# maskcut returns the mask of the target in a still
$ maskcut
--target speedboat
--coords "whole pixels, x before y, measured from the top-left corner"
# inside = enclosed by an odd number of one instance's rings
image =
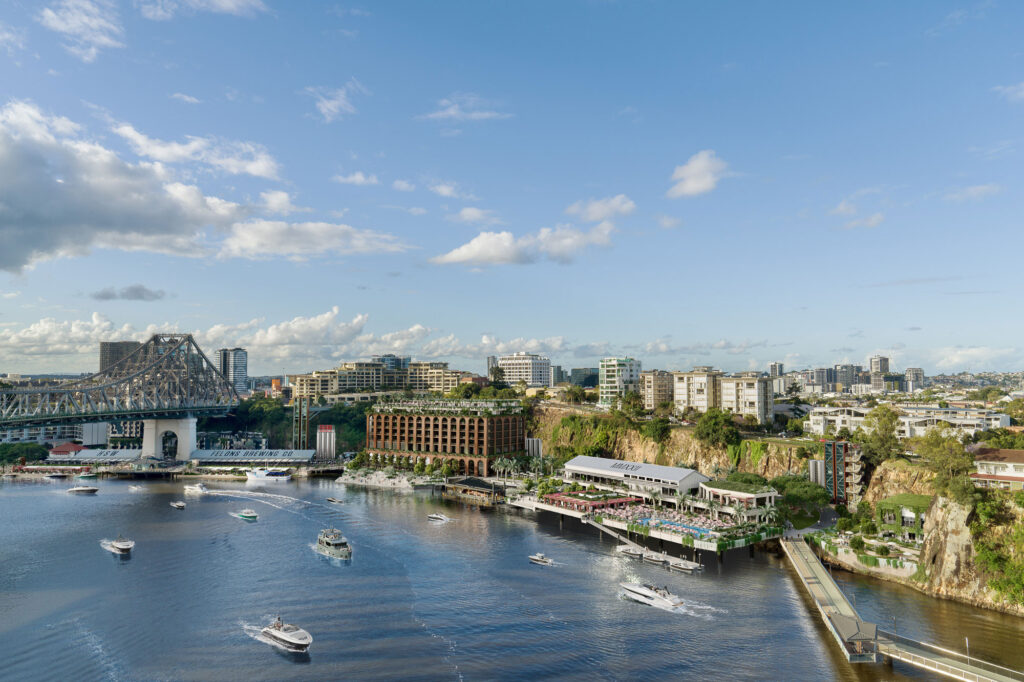
[[[82,479],[94,479],[98,478],[98,474],[91,472],[88,472],[80,474],[75,478]]]
[[[632,600],[644,604],[669,609],[675,608],[683,604],[683,600],[679,597],[670,593],[666,587],[657,587],[652,585],[635,583],[620,583],[626,597]]]
[[[244,509],[235,513],[235,516],[241,519],[249,521],[255,521],[259,518],[257,512],[251,509]]]
[[[668,560],[666,555],[652,552],[643,552],[642,557],[644,562],[653,564],[662,565],[666,564]]]
[[[297,651],[306,651],[311,644],[313,640],[310,634],[302,628],[292,624],[283,623],[279,615],[274,622],[261,630],[262,634],[272,640],[290,649]]]
[[[205,485],[201,482],[195,484],[189,484],[184,486],[184,492],[188,494],[204,494],[208,492],[208,490]]]
[[[535,564],[548,566],[553,564],[554,562],[551,558],[542,553],[538,553],[529,556],[529,561]]]
[[[68,489],[68,493],[85,494],[94,494],[98,492],[98,487],[80,485]]]
[[[171,503],[170,501],[170,506],[180,510],[185,508],[187,504],[183,501],[172,501]]]
[[[434,521],[445,522],[452,520],[443,513],[432,513],[427,516],[428,520]]]
[[[317,542],[317,551],[327,556],[343,559],[349,559],[352,555],[352,549],[347,540],[338,529],[331,528],[321,530]]]
[[[285,482],[291,480],[291,475],[286,469],[276,469],[263,468],[246,471],[247,481],[261,481],[259,482],[274,481]]]
[[[131,540],[124,538],[119,534],[117,539],[110,543],[111,548],[117,552],[124,554],[128,553],[133,549],[135,542]]]
[[[137,492],[143,490],[143,486],[139,485],[130,485],[128,489],[133,492]]]
[[[326,501],[337,504],[343,504],[344,500],[332,497],[328,497]]]
[[[641,558],[645,552],[637,548],[630,545],[621,545],[617,547],[617,551],[630,557],[635,558]]]
[[[691,573],[702,570],[703,566],[699,563],[681,559],[676,560],[670,560],[668,566],[670,570],[673,570],[686,573]]]

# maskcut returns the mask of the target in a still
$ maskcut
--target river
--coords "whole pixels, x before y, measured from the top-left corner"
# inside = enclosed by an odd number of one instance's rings
[[[100,480],[96,497],[66,494],[71,482],[3,482],[0,492],[0,679],[210,680],[347,679],[459,680],[716,678],[720,679],[851,680],[932,679],[902,663],[852,666],[841,658],[789,567],[775,554],[734,550],[721,561],[706,555],[707,571],[693,576],[670,573],[614,553],[615,542],[571,520],[519,511],[487,511],[445,503],[427,493],[405,494],[346,487],[324,480],[252,486],[210,483],[211,495],[185,497],[180,483]],[[969,636],[971,654],[1014,668],[1024,668],[1024,620],[926,596],[901,586],[837,571],[837,581],[855,599],[862,616],[907,635],[959,650]],[[291,654],[260,641],[257,631],[277,614],[309,631],[315,640],[308,654]],[[675,614],[623,600],[617,583],[636,580],[664,584],[687,601]],[[351,562],[326,559],[311,549],[321,527],[340,527],[355,548]],[[121,533],[137,542],[129,559],[104,551],[99,542]],[[540,550],[557,560],[555,567],[531,566],[526,556]],[[252,524],[230,515],[245,506],[257,510],[260,519]],[[440,525],[426,519],[431,511],[443,511],[454,520]],[[181,512],[168,505],[176,498],[188,501]],[[326,502],[328,495],[345,499],[343,506]]]

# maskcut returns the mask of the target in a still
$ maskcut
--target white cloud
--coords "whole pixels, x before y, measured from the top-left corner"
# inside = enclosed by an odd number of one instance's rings
[[[837,206],[830,211],[830,215],[853,215],[857,213],[857,209],[855,205],[846,199],[842,199]]]
[[[0,23],[0,49],[6,50],[9,55],[13,55],[18,50],[24,49],[25,45],[25,35],[23,30],[10,27]]]
[[[682,221],[678,218],[663,214],[661,214],[656,217],[659,226],[663,229],[673,229],[681,225]]]
[[[932,365],[942,370],[963,369],[974,371],[995,370],[1004,369],[1007,364],[1015,363],[1019,364],[1019,354],[1017,348],[997,348],[985,346],[951,346],[938,348],[931,351]]]
[[[170,142],[148,137],[127,123],[114,124],[112,130],[127,141],[136,154],[164,163],[179,163],[188,161],[201,162],[231,174],[244,174],[275,180],[278,174],[278,164],[271,154],[261,145],[251,142],[223,140],[212,137],[186,136],[186,142]]]
[[[1024,82],[1013,85],[1003,86],[996,86],[992,89],[1008,100],[1013,101],[1024,101]]]
[[[318,86],[310,86],[305,89],[305,93],[313,96],[316,100],[316,108],[327,123],[332,122],[341,116],[347,114],[356,114],[357,110],[351,100],[354,95],[370,93],[356,78],[351,78],[345,85],[339,88],[329,88]]]
[[[17,297],[22,293],[19,291],[15,291],[11,292],[0,292],[0,298],[7,300],[12,299]]]
[[[686,164],[676,167],[671,178],[675,183],[665,195],[669,198],[674,198],[696,196],[710,192],[714,189],[727,170],[727,163],[718,158],[713,150],[702,150],[690,157]]]
[[[972,201],[977,200],[1000,193],[1003,188],[997,184],[984,184],[964,187],[953,190],[945,195],[946,200],[958,202]]]
[[[420,207],[410,207],[398,205],[392,205],[386,204],[381,206],[381,208],[399,210],[415,216],[425,215],[428,211],[424,208]]]
[[[415,190],[415,186],[413,183],[400,179],[396,179],[392,184],[393,188],[399,191],[408,192]]]
[[[477,198],[472,194],[461,189],[456,182],[441,181],[428,186],[428,189],[439,196],[446,198],[459,198],[469,200],[476,200]]]
[[[882,223],[884,219],[884,214],[880,212],[877,212],[864,218],[849,221],[843,226],[847,229],[849,229],[861,227],[872,228],[876,227]]]
[[[222,244],[218,255],[222,258],[233,258],[266,259],[276,257],[286,257],[296,260],[319,256],[401,252],[408,248],[392,235],[366,230],[360,230],[345,224],[318,222],[289,223],[284,221],[254,220],[246,222],[233,224],[227,237]]]
[[[438,109],[422,116],[422,118],[436,120],[475,121],[501,119],[510,118],[512,114],[501,112],[491,108],[492,104],[472,93],[455,93],[450,96],[438,101]]]
[[[151,289],[141,284],[130,285],[119,290],[112,287],[108,287],[91,293],[89,296],[95,300],[107,301],[112,300],[120,300],[150,302],[164,299],[167,293],[163,290],[157,290]]]
[[[312,209],[296,206],[293,204],[289,193],[281,190],[271,190],[262,192],[260,194],[261,201],[265,210],[269,213],[281,215],[286,215],[296,212],[305,212]]]
[[[200,11],[241,16],[248,16],[267,10],[266,5],[260,0],[135,0],[143,17],[152,20],[167,20],[173,18],[179,10],[184,10],[196,12]]]
[[[199,238],[206,227],[222,228],[244,216],[244,210],[234,203],[204,194],[198,187],[175,181],[160,163],[127,163],[112,151],[81,136],[81,127],[66,118],[47,115],[32,103],[14,100],[0,108],[0,270],[17,272],[36,261],[63,256],[80,255],[97,246],[125,250],[146,250],[200,257],[205,251]]]
[[[361,186],[370,185],[375,185],[379,183],[378,177],[374,174],[367,175],[360,171],[357,171],[345,176],[341,175],[335,175],[332,180],[339,183]]]
[[[493,210],[487,210],[474,207],[464,207],[458,213],[446,216],[451,221],[474,224],[487,225],[503,224],[501,220],[495,216]]]
[[[525,235],[517,238],[510,232],[482,232],[470,241],[445,254],[433,258],[432,263],[443,264],[492,265],[507,264],[528,264],[545,258],[561,263],[569,263],[579,251],[594,245],[603,246],[609,244],[614,225],[607,221],[594,226],[590,231],[582,231],[571,226],[561,225],[551,228],[543,228],[535,234]]]
[[[67,40],[64,46],[68,52],[85,62],[93,62],[101,49],[124,47],[120,41],[123,31],[116,6],[108,0],[61,0],[54,5],[43,9],[36,18],[46,28],[64,35]]]
[[[590,199],[586,201],[579,201],[569,206],[565,212],[571,215],[579,215],[581,220],[588,222],[599,222],[611,219],[620,215],[630,215],[635,209],[635,203],[624,194],[614,196],[601,199]]]
[[[193,96],[188,95],[183,93],[173,93],[170,97],[189,104],[198,104],[202,101]]]

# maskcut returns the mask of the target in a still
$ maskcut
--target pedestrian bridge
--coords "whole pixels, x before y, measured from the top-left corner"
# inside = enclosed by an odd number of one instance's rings
[[[878,629],[876,625],[862,620],[810,547],[800,538],[787,538],[781,542],[783,550],[815,604],[826,626],[847,658],[853,663],[876,662],[893,659],[954,679],[975,682],[1003,682],[1024,681],[1024,673],[1000,666],[930,644]]]

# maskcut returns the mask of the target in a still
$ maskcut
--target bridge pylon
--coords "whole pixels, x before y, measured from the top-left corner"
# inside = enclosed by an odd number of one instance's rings
[[[163,435],[168,432],[174,433],[177,438],[176,461],[187,461],[192,453],[197,447],[197,438],[196,431],[197,419],[193,417],[178,419],[151,419],[143,420],[143,431],[142,458],[148,458],[163,459]]]

